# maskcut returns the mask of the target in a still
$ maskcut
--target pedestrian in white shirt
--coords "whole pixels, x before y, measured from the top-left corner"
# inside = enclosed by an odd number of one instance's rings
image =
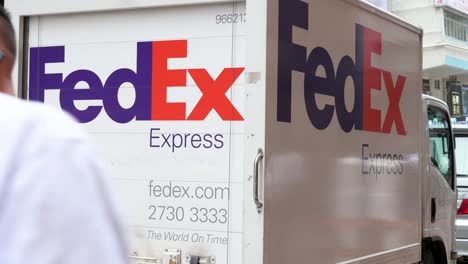
[[[0,264],[126,264],[126,245],[117,212],[108,187],[108,179],[86,135],[70,117],[60,111],[38,103],[25,102],[14,97],[11,76],[16,54],[14,32],[7,12],[1,7],[0,12]]]

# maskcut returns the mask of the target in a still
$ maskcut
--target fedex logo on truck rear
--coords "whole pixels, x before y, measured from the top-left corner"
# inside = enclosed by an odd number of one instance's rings
[[[372,55],[382,55],[382,34],[359,24],[355,28],[355,62],[348,54],[342,57],[335,71],[335,66],[329,53],[325,47],[315,47],[307,57],[307,47],[293,43],[293,26],[308,30],[309,23],[308,4],[300,0],[279,0],[278,72],[277,121],[290,123],[292,102],[291,94],[292,84],[292,71],[304,72],[304,95],[307,112],[310,121],[315,128],[322,130],[330,126],[335,110],[341,129],[348,134],[352,129],[390,134],[394,125],[399,136],[407,134],[400,109],[400,100],[408,77],[398,75],[394,83],[393,73],[372,66]],[[372,90],[382,90],[382,77],[389,103],[385,116],[382,111],[383,109],[372,109]],[[345,81],[350,77],[354,84],[354,105],[352,110],[348,111],[345,104]],[[335,105],[326,104],[324,108],[318,106],[315,95],[325,95],[334,97]],[[321,66],[325,70],[325,77],[317,76],[316,70]]]
[[[127,123],[134,119],[139,120],[193,120],[204,120],[212,110],[215,110],[221,119],[227,121],[239,121],[244,119],[226,95],[226,93],[243,72],[245,68],[226,68],[214,79],[206,69],[168,69],[168,60],[172,58],[187,58],[187,40],[141,42],[137,43],[137,61],[136,71],[126,68],[116,69],[104,82],[97,74],[90,70],[84,69],[77,70],[64,77],[62,73],[46,73],[45,68],[47,63],[65,63],[65,46],[30,48],[30,83],[29,96],[31,100],[44,101],[45,90],[54,89],[60,89],[60,104],[63,109],[69,112],[84,123],[94,120],[104,108],[110,118],[119,123]],[[189,74],[203,94],[194,108],[187,116],[185,102],[167,102],[167,91],[170,86],[183,87],[187,85],[187,78]],[[128,108],[122,107],[118,99],[119,88],[125,83],[131,83],[135,90],[135,101],[132,107]],[[79,109],[74,105],[77,100],[85,101],[90,100],[102,100],[102,105],[89,106],[85,109]],[[81,82],[87,83],[87,87],[76,87]]]

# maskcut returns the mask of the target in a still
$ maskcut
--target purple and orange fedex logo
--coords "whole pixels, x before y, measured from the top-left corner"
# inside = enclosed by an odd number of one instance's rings
[[[342,130],[347,133],[353,130],[360,130],[381,133],[390,134],[394,126],[397,134],[403,136],[407,134],[400,109],[400,101],[406,83],[407,77],[398,74],[395,81],[391,72],[372,66],[372,55],[382,55],[382,34],[364,26],[356,24],[355,29],[355,61],[348,55],[343,56],[339,62],[336,69],[330,54],[325,47],[316,47],[307,55],[307,47],[293,43],[293,26],[309,31],[309,8],[307,3],[301,0],[279,0],[278,59],[278,71],[277,122],[291,123],[292,101],[292,72],[295,71],[304,73],[304,101],[311,124],[317,129],[326,129],[330,124],[335,112]],[[382,79],[384,84],[388,100],[388,108],[385,115],[381,114],[383,109],[372,109],[372,90],[382,90]],[[354,104],[351,112],[345,107],[345,82],[350,77],[354,84]],[[315,99],[316,95],[326,95],[334,98],[334,104],[327,104],[322,108]],[[325,77],[317,76],[316,72],[319,67],[325,69]],[[349,45],[345,43],[341,45]]]
[[[64,77],[62,73],[45,73],[47,63],[65,63],[65,46],[30,48],[30,71],[29,96],[30,100],[44,101],[45,90],[60,89],[60,104],[63,109],[71,113],[81,122],[85,123],[94,120],[101,112],[103,108],[111,119],[119,123],[127,123],[133,120],[189,120],[196,121],[205,119],[212,110],[216,111],[220,118],[225,121],[242,121],[243,117],[225,94],[240,76],[245,68],[226,68],[214,79],[206,69],[168,69],[168,60],[172,58],[186,58],[188,41],[184,40],[141,42],[137,43],[137,64],[136,71],[126,68],[117,69],[104,81],[93,71],[86,69],[77,70]],[[203,95],[187,117],[186,102],[167,102],[167,92],[170,87],[183,87],[187,85],[187,78],[189,74]],[[125,83],[131,83],[135,90],[135,101],[132,107],[128,108],[122,107],[118,99],[119,88]],[[102,106],[89,106],[85,109],[79,109],[74,105],[75,100],[102,100]],[[90,87],[86,89],[76,89],[77,83],[84,82]]]

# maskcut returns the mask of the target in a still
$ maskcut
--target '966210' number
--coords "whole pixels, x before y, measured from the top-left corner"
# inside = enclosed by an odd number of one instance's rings
[[[246,21],[246,13],[238,13],[234,14],[220,14],[216,15],[216,24],[228,24],[245,23]]]

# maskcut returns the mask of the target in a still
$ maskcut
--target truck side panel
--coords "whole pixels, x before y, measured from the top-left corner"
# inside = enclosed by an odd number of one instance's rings
[[[308,262],[313,263],[369,263],[410,263],[419,261],[421,236],[421,177],[420,166],[421,52],[420,31],[396,22],[390,16],[368,7],[358,1],[329,0],[325,2],[318,0],[303,1],[271,0],[268,7],[268,45],[265,183],[265,263],[271,264]]]

